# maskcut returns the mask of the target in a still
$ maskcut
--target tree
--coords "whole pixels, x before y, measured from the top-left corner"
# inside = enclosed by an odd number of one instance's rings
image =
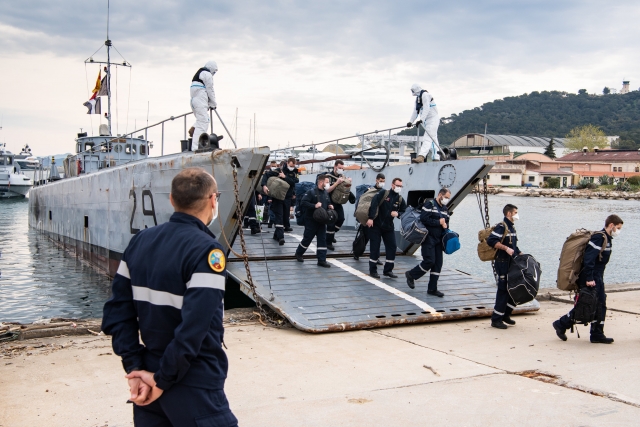
[[[553,159],[557,158],[556,157],[554,146],[554,138],[552,137],[546,149],[545,150],[544,154],[549,157]]]
[[[607,144],[607,139],[605,134],[599,127],[589,124],[588,125],[580,126],[572,129],[567,136],[567,139],[565,144],[568,149],[574,151],[579,151],[586,147],[589,151],[593,151],[594,148],[604,148]]]
[[[585,89],[579,89],[578,94],[581,95],[585,95],[587,94],[587,90]]]
[[[606,94],[610,94],[611,90],[607,87],[604,87],[603,92],[603,94],[608,95]]]

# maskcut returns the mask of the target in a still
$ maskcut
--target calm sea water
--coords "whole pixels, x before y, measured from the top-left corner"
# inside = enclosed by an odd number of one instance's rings
[[[110,280],[103,274],[97,272],[88,265],[60,249],[47,239],[29,229],[27,220],[28,204],[26,200],[0,202],[0,321],[30,322],[42,318],[60,317],[75,318],[101,317],[103,303],[110,295]],[[530,198],[498,195],[490,197],[490,217],[493,225],[502,219],[502,207],[507,203],[518,205],[521,219],[516,223],[521,251],[535,255],[542,267],[542,287],[554,287],[559,253],[565,238],[577,228],[601,229],[607,215],[615,213],[621,216],[625,222],[621,236],[615,239],[613,254],[605,275],[606,283],[640,282],[640,267],[637,257],[640,239],[640,201],[581,200]],[[488,281],[493,281],[490,264],[480,262],[476,256],[477,231],[483,227],[475,196],[468,196],[456,209],[450,227],[461,235],[462,249],[456,253],[445,257],[445,267],[456,268]]]

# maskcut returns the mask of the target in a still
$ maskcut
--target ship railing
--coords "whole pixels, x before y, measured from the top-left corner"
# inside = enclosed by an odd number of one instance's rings
[[[320,163],[340,159],[349,159],[355,157],[360,156],[360,167],[363,168],[365,161],[371,169],[377,172],[382,171],[389,163],[392,136],[391,132],[400,129],[406,129],[406,126],[395,127],[347,136],[318,143],[303,144],[294,146],[289,146],[282,148],[272,150],[272,154],[298,148],[305,149],[309,152],[313,153],[313,158],[309,160],[300,161],[299,164],[307,164]],[[341,154],[342,149],[339,146],[339,142],[358,137],[360,141],[361,146],[359,151]],[[386,156],[381,166],[376,166],[363,154],[369,151],[382,149],[386,150]],[[335,145],[335,155],[324,159],[315,159],[315,154],[321,152],[316,148],[322,145],[326,146],[322,152],[327,153],[332,151],[327,149],[330,143]],[[369,147],[365,147],[366,137],[372,135],[380,135],[383,143],[379,144],[372,143]],[[415,149],[416,153],[419,152],[419,128],[416,126],[417,132]],[[384,138],[384,133],[388,133],[387,138]]]
[[[165,130],[165,124],[183,118],[183,139],[187,141],[187,117],[194,114],[192,112],[188,112],[177,116],[173,116],[155,123],[127,133],[109,137],[106,141],[95,145],[88,149],[69,156],[63,161],[65,177],[78,176],[77,160],[83,160],[84,156],[99,153],[111,152],[112,148],[114,144],[136,140],[145,141],[147,145],[145,156],[146,158],[153,143],[148,140],[148,131],[159,126],[161,130],[161,156],[164,156]],[[138,160],[140,160],[140,156],[131,156],[129,152],[125,158],[120,154],[122,150],[120,150],[116,159],[114,156],[98,160],[98,170]],[[213,133],[213,113],[214,113],[227,133],[235,148],[237,148],[236,142],[223,121],[218,112],[214,109],[210,109],[210,132]],[[84,164],[81,173],[87,173],[92,171],[87,171]],[[144,136],[140,135],[137,138],[133,136],[144,131]]]

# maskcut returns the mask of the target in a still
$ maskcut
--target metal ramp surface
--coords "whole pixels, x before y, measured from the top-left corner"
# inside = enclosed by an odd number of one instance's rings
[[[323,268],[316,265],[314,243],[307,250],[304,264],[293,260],[295,250],[302,237],[302,227],[294,227],[294,231],[285,235],[286,244],[280,247],[273,239],[265,226],[263,239],[267,254],[266,264],[260,236],[246,236],[247,249],[251,257],[250,268],[258,296],[262,302],[285,317],[298,329],[316,333],[380,327],[401,324],[423,323],[470,317],[483,317],[492,315],[496,286],[456,270],[443,269],[437,287],[446,294],[443,298],[427,295],[426,291],[428,276],[416,282],[416,289],[409,289],[403,274],[420,261],[412,256],[396,256],[394,272],[400,277],[393,279],[382,276],[380,280],[368,276],[368,252],[357,261],[349,256],[355,231],[342,230],[337,234],[336,252],[329,252],[328,261],[333,267]],[[246,273],[243,262],[231,255],[227,267],[230,278],[239,283],[241,290],[251,298],[252,294],[246,280]],[[519,306],[514,312],[519,313],[539,310],[539,303],[535,301]],[[234,250],[240,251],[238,238]]]

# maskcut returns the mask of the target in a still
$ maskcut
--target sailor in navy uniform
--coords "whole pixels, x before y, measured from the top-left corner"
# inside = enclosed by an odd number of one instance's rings
[[[225,251],[205,224],[211,223],[217,215],[217,184],[211,175],[199,168],[190,168],[180,172],[172,181],[170,200],[176,210],[169,222],[141,231],[133,237],[124,252],[112,286],[112,295],[104,307],[102,329],[107,335],[111,335],[114,352],[122,358],[132,394],[135,426],[237,426],[237,420],[231,411],[223,389],[227,375],[228,361],[223,348],[223,305],[226,276],[226,262]]]
[[[507,277],[512,257],[521,253],[517,245],[517,233],[513,223],[519,219],[518,208],[511,204],[507,204],[503,209],[504,218],[503,223],[497,224],[492,232],[487,239],[487,244],[497,250],[495,261],[495,273],[497,277],[497,288],[496,299],[493,313],[491,319],[491,326],[500,329],[507,329],[506,324],[515,325],[515,321],[511,319],[510,315],[515,307],[515,303],[509,294],[507,288]]]
[[[286,231],[292,231],[289,220],[290,212],[291,200],[293,196],[295,188],[295,184],[299,181],[298,176],[298,171],[295,167],[295,159],[290,157],[288,165],[293,163],[293,170],[288,166],[284,168],[275,167],[275,161],[271,161],[271,170],[266,172],[263,176],[261,184],[265,193],[268,194],[267,181],[272,177],[278,177],[288,183],[289,187],[284,200],[279,200],[275,198],[271,198],[271,204],[270,209],[273,214],[275,227],[273,239],[278,241],[280,246],[285,244],[284,233],[286,227]]]
[[[591,343],[603,343],[608,344],[613,343],[614,339],[604,336],[604,323],[607,309],[606,304],[606,296],[603,276],[606,266],[609,262],[612,250],[612,240],[619,235],[623,224],[622,219],[616,215],[610,215],[605,222],[605,227],[599,232],[593,233],[585,249],[582,267],[577,283],[580,288],[588,286],[595,287],[598,300],[598,309],[595,320],[591,323],[590,338]],[[563,316],[552,324],[558,336],[563,342],[567,340],[566,332],[572,325],[573,308],[568,314]]]
[[[451,196],[450,190],[444,188],[439,191],[437,198],[424,203],[420,217],[420,221],[424,224],[428,231],[428,234],[421,246],[422,262],[409,271],[405,272],[405,276],[407,280],[407,284],[412,290],[415,286],[415,281],[430,272],[427,294],[443,298],[444,294],[437,289],[437,284],[441,271],[443,263],[443,251],[442,238],[443,230],[448,228],[450,217],[447,206]]]

